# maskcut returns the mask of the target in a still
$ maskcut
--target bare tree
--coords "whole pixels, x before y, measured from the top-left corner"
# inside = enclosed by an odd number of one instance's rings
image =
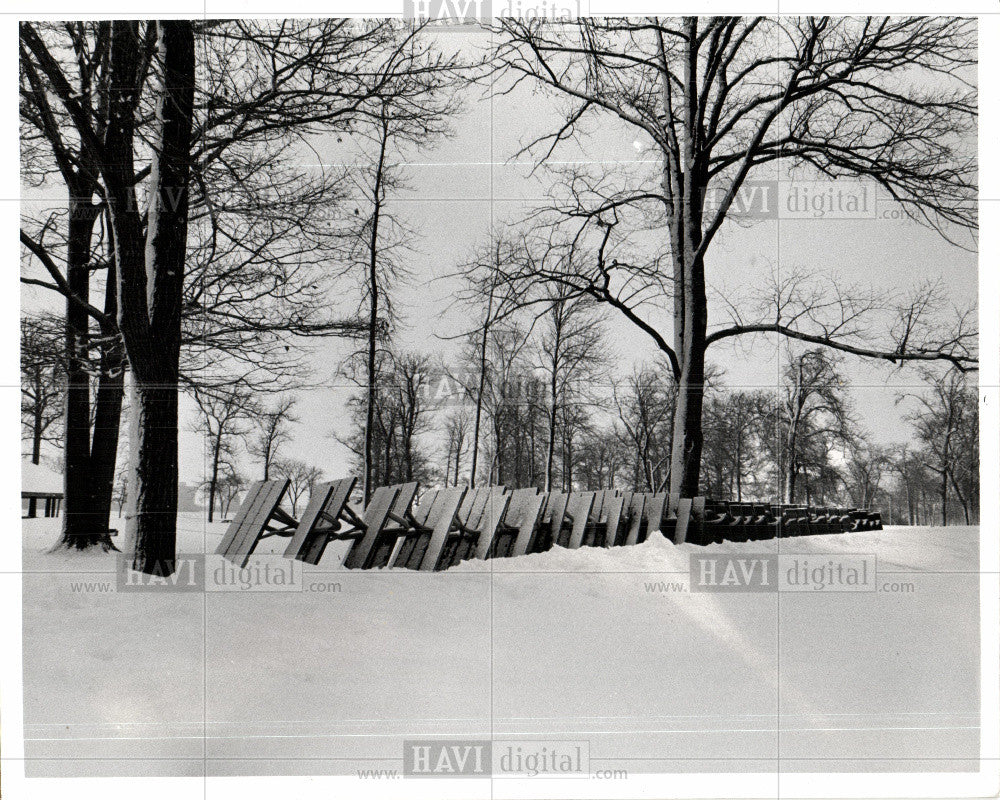
[[[148,205],[144,226],[135,187],[136,115],[144,66],[138,22],[112,22],[109,68],[108,128],[99,150],[99,162],[107,193],[118,273],[119,327],[131,368],[129,490],[127,536],[134,570],[160,575],[172,575],[176,549],[178,394],[184,262],[186,253],[195,73],[194,33],[190,21],[158,21],[149,28],[158,78]],[[82,135],[97,137],[84,117],[76,124]]]
[[[826,463],[832,443],[844,443],[848,437],[849,410],[836,355],[824,349],[813,349],[797,354],[790,354],[780,401],[777,405],[774,429],[777,448],[777,462],[781,477],[780,488],[783,503],[795,503],[798,477],[811,471],[818,472]]]
[[[467,289],[459,298],[472,316],[479,321],[478,328],[462,333],[467,341],[465,360],[471,368],[467,376],[456,379],[464,388],[474,407],[471,451],[470,487],[475,487],[479,469],[480,444],[482,436],[484,404],[489,378],[488,354],[493,325],[505,320],[512,312],[507,308],[510,297],[502,291],[499,278],[500,264],[522,258],[524,249],[520,240],[500,232],[487,246],[480,249],[468,262],[460,266],[459,272],[465,280]]]
[[[269,480],[271,468],[277,458],[282,447],[291,441],[290,426],[298,421],[298,417],[293,414],[293,409],[297,401],[293,396],[278,397],[272,405],[253,409],[253,417],[255,430],[247,445],[248,452],[262,462],[263,480]]]
[[[214,513],[219,484],[224,475],[236,473],[234,444],[233,439],[247,434],[249,421],[254,415],[254,406],[248,393],[239,389],[230,391],[200,392],[194,394],[199,413],[193,429],[205,437],[209,460],[205,483],[208,507],[208,522],[213,522]]]
[[[546,294],[546,302],[538,321],[542,327],[538,343],[536,356],[540,373],[544,376],[547,392],[547,434],[544,479],[544,491],[551,491],[555,456],[557,425],[560,415],[569,405],[581,402],[585,396],[583,388],[600,375],[606,355],[599,318],[594,312],[596,306],[587,298],[569,298],[561,287],[553,286]]]
[[[742,503],[749,481],[754,496],[771,497],[755,476],[763,471],[761,437],[774,436],[776,432],[767,425],[772,398],[767,391],[722,391],[709,393],[705,410],[704,484],[708,495],[719,497],[731,497]]]
[[[358,329],[355,324],[316,316],[328,307],[299,268],[291,303],[281,281],[236,275],[260,264],[253,255],[239,257],[239,232],[225,222],[224,199],[229,193],[218,177],[233,174],[243,186],[280,152],[291,161],[291,148],[300,147],[314,134],[369,118],[393,84],[387,79],[416,52],[427,56],[413,78],[416,83],[425,78],[423,67],[441,65],[419,39],[419,26],[385,22],[327,21],[286,23],[227,21],[198,24],[204,44],[196,89],[189,104],[194,72],[175,93],[164,69],[181,66],[151,45],[191,25],[146,25],[148,48],[140,45],[139,25],[49,26],[41,36],[32,25],[22,26],[22,63],[31,75],[22,78],[22,98],[43,98],[47,109],[57,108],[75,131],[66,141],[80,140],[91,165],[84,177],[104,184],[90,193],[70,191],[71,198],[101,196],[110,222],[107,239],[110,246],[108,296],[130,296],[120,309],[100,311],[88,302],[82,267],[76,283],[61,276],[55,262],[35,239],[22,233],[22,243],[51,274],[46,286],[62,293],[78,317],[84,311],[99,322],[112,321],[112,333],[123,336],[136,387],[149,383],[143,373],[157,372],[140,357],[153,353],[172,363],[173,337],[191,349],[216,348],[253,373],[255,359],[241,346],[251,341],[282,365],[281,334],[330,335]],[[143,318],[132,306],[140,296],[123,288],[138,276],[139,234],[170,249],[155,227],[164,220],[174,234],[188,221],[187,206],[191,206],[199,260],[210,279],[187,282],[186,287],[208,287],[208,293],[186,292],[183,270],[167,269],[162,273],[181,285],[180,300],[153,304],[151,328],[181,312],[180,337],[169,336],[158,352],[142,346]],[[139,569],[170,570],[171,562],[163,555],[173,548],[171,476],[174,458],[159,459],[161,498],[149,497],[162,511],[146,530],[144,514],[134,514],[130,539],[149,552],[135,562]],[[90,84],[78,89],[65,77],[88,59],[99,66],[98,115],[88,105]],[[148,158],[148,142],[166,142],[169,134],[177,145],[183,137],[190,148],[185,158],[175,158],[169,147],[158,147],[153,166],[125,176],[125,167]],[[239,313],[232,300],[237,293],[243,309],[253,309],[258,287],[292,314]],[[282,274],[273,265],[301,260],[302,253],[288,248],[289,235],[281,234],[282,246],[271,246],[271,273]],[[180,178],[184,170],[185,185],[168,187],[170,198],[156,206],[164,179]],[[136,185],[155,201],[151,214],[138,212]],[[88,473],[83,455],[66,460],[68,476]],[[175,385],[187,377],[179,365],[157,386]],[[49,46],[47,37],[69,36],[71,47]],[[77,345],[86,338],[79,319],[72,325]],[[273,219],[279,206],[272,196],[262,198]],[[268,238],[266,226],[250,226],[250,235]],[[215,325],[186,326],[198,314]],[[132,492],[132,500],[145,507],[147,492]],[[168,93],[167,117],[155,105]],[[101,207],[88,198],[80,213]],[[45,111],[28,118],[38,128]],[[143,415],[142,403],[134,403],[134,417]],[[220,260],[214,257],[227,249],[234,257]],[[110,505],[110,477],[105,498]]]
[[[246,487],[246,482],[242,476],[234,469],[230,469],[220,478],[217,488],[220,513],[224,519],[228,516],[233,502]]]
[[[432,476],[431,461],[423,437],[431,428],[430,410],[426,395],[432,370],[430,359],[421,354],[380,350],[376,381],[378,388],[372,422],[368,422],[368,393],[353,399],[350,404],[354,424],[347,436],[338,440],[352,451],[363,466],[367,446],[371,448],[371,478],[374,486],[413,481],[426,483]],[[367,365],[362,367],[367,374]],[[363,360],[366,354],[359,354]]]
[[[594,489],[612,489],[617,485],[628,462],[629,456],[620,437],[611,426],[602,427],[592,426],[583,432],[578,449],[578,461],[575,470],[581,484]]]
[[[113,486],[112,500],[116,507],[118,516],[121,517],[127,502],[128,485],[127,474],[123,471],[119,471],[116,475]]]
[[[469,446],[470,432],[470,422],[468,412],[463,408],[458,408],[450,413],[447,417],[444,424],[445,458],[444,483],[448,486],[449,480],[453,486],[459,486],[462,472],[462,460]]]
[[[502,322],[494,322],[488,330],[483,387],[482,408],[490,426],[490,438],[483,443],[488,462],[485,471],[482,464],[478,469],[490,482],[519,486],[537,485],[542,475],[540,464],[541,453],[536,450],[536,442],[544,440],[541,427],[544,419],[544,389],[530,370],[530,327],[509,317]]]
[[[890,466],[890,458],[885,449],[869,441],[866,437],[855,435],[848,440],[847,455],[845,466],[845,480],[854,505],[860,508],[869,508],[874,506],[875,499],[883,479]]]
[[[897,476],[899,485],[902,490],[902,498],[907,510],[907,520],[909,525],[920,525],[920,501],[923,487],[927,484],[926,470],[921,459],[906,445],[897,446],[892,456],[890,468]]]
[[[373,490],[372,477],[375,416],[378,383],[377,368],[379,344],[387,339],[392,315],[387,292],[405,272],[400,257],[415,236],[390,209],[389,202],[406,188],[402,165],[407,151],[425,147],[448,133],[450,118],[458,108],[458,97],[452,90],[456,75],[457,60],[439,57],[415,36],[402,42],[384,68],[385,87],[369,120],[355,127],[354,132],[371,164],[370,168],[354,173],[358,202],[367,208],[365,215],[354,209],[360,220],[350,253],[364,272],[362,304],[367,307],[368,337],[366,360],[367,405],[362,473],[362,493],[367,498]]]
[[[727,299],[733,318],[709,332],[706,262],[711,246],[749,180],[762,169],[798,168],[805,173],[830,177],[853,176],[869,179],[891,195],[907,213],[953,240],[975,225],[975,22],[958,18],[687,17],[678,19],[586,19],[556,24],[539,19],[500,19],[494,61],[507,80],[500,91],[515,91],[523,82],[562,98],[564,114],[555,128],[524,147],[544,162],[588,133],[588,125],[610,119],[637,134],[662,161],[658,174],[558,167],[566,193],[554,203],[547,224],[565,230],[564,239],[589,257],[573,259],[579,267],[571,276],[559,265],[536,265],[504,276],[510,281],[556,281],[609,305],[652,339],[667,358],[678,388],[672,436],[671,490],[692,497],[699,489],[706,350],[713,344],[752,334],[774,334],[889,362],[943,360],[966,370],[976,365],[975,334],[968,315],[937,319],[938,305],[920,296],[860,305],[841,288],[818,298],[799,293],[788,308]],[[629,241],[628,227],[664,230],[665,245],[650,257]],[[668,334],[643,308],[672,305],[674,327]]]
[[[97,545],[111,550],[108,528],[123,394],[124,352],[117,331],[117,302],[114,258],[99,258],[93,244],[96,223],[109,217],[99,202],[99,139],[106,127],[105,104],[110,46],[109,24],[66,23],[59,29],[68,41],[66,61],[77,69],[70,77],[53,56],[32,22],[20,26],[20,108],[24,149],[23,171],[30,182],[43,183],[48,175],[57,175],[66,187],[69,202],[63,215],[46,219],[34,236],[21,230],[20,242],[44,268],[47,280],[23,277],[21,282],[55,291],[64,297],[63,359],[65,364],[64,471],[64,508],[61,546],[82,549]],[[91,425],[89,358],[93,344],[99,349],[99,382],[95,398],[95,425]],[[102,310],[91,303],[90,280],[102,267],[106,276]],[[58,229],[64,266],[62,270],[44,238],[50,228]],[[71,134],[71,130],[81,123],[94,135]],[[96,320],[101,335],[92,337],[90,319]],[[111,251],[107,238],[102,249]],[[44,26],[47,34],[56,27]],[[71,108],[63,99],[72,98]]]
[[[305,498],[310,496],[315,486],[323,478],[323,473],[319,468],[313,467],[300,460],[294,459],[282,459],[275,463],[274,467],[277,474],[289,480],[289,485],[287,496],[291,506],[291,512],[293,516],[297,516],[299,503]]]
[[[527,264],[545,258],[556,249],[552,243],[526,237],[515,238],[508,233],[495,236],[488,253],[482,252],[459,270],[467,285],[463,297],[465,304],[485,308],[485,315],[477,328],[466,334],[475,348],[477,385],[466,387],[476,404],[477,418],[481,417],[484,394],[487,388],[488,360],[492,329],[509,322],[527,326],[525,336],[533,355],[529,357],[544,394],[542,405],[545,419],[545,449],[541,468],[544,490],[551,491],[557,460],[557,437],[560,419],[566,416],[568,405],[584,403],[588,393],[582,389],[599,378],[605,365],[607,353],[603,339],[601,310],[589,297],[577,295],[556,283],[533,286],[523,293],[501,292],[497,286],[497,272],[501,264],[516,261]]]
[[[399,418],[399,430],[400,452],[402,463],[402,477],[404,481],[413,481],[418,474],[422,474],[425,469],[417,441],[429,428],[428,411],[426,399],[428,381],[430,374],[430,359],[424,355],[413,353],[403,353],[396,356],[395,381],[391,390],[395,395],[396,404],[400,411]]]
[[[49,325],[45,321],[33,318],[24,318],[21,323],[20,357],[21,371],[21,406],[22,438],[30,442],[32,464],[40,463],[42,441],[49,441],[58,444],[61,438],[59,423],[63,419],[65,400],[65,385],[61,367],[62,360],[58,344]]]
[[[631,483],[637,490],[642,486],[648,491],[659,491],[669,479],[671,436],[670,420],[676,399],[676,389],[669,372],[654,368],[636,368],[625,380],[613,383],[613,398],[618,418],[620,438],[630,453],[632,468]]]
[[[918,407],[906,416],[914,427],[918,439],[924,447],[923,465],[938,476],[941,524],[946,526],[949,521],[949,495],[954,492],[962,507],[966,525],[971,522],[969,491],[962,491],[963,481],[957,477],[967,471],[974,476],[978,473],[978,406],[975,392],[970,386],[966,375],[957,370],[950,370],[944,374],[924,373],[927,390],[919,393],[908,392],[900,394],[899,401],[910,399]]]
[[[180,305],[186,235],[194,84],[194,37],[190,21],[150,23],[146,45],[140,43],[138,22],[118,22],[99,27],[100,63],[106,64],[106,94],[99,118],[90,103],[90,92],[77,92],[44,42],[30,25],[21,25],[22,64],[36,76],[32,89],[38,98],[51,91],[83,145],[80,206],[70,210],[69,224],[88,225],[80,236],[69,235],[69,243],[80,245],[84,272],[90,257],[90,239],[99,207],[93,203],[99,174],[104,183],[103,198],[112,227],[117,285],[118,328],[133,371],[131,492],[128,534],[135,569],[165,575],[173,571],[176,501],[177,369],[180,323]],[[155,108],[150,126],[153,153],[149,173],[149,206],[145,216],[139,212],[136,189],[136,125],[147,74],[155,77],[151,81]],[[89,321],[95,310],[86,303],[89,276],[82,273],[76,286],[66,280],[67,323],[77,340],[75,351],[85,352]],[[81,428],[73,449],[82,449],[89,432],[89,420],[67,418],[67,453],[72,429]],[[67,366],[70,391],[84,390],[85,368],[71,363]],[[44,252],[22,233],[22,241],[49,269]],[[85,404],[69,402],[68,406],[80,417]],[[63,171],[74,198],[73,176]],[[43,89],[38,73],[44,73],[48,86]],[[72,480],[67,463],[67,488]],[[113,470],[108,476],[108,501]],[[82,454],[73,463],[85,464]],[[54,281],[58,270],[48,269]]]

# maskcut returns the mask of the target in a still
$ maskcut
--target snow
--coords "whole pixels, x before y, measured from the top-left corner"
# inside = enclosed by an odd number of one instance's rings
[[[930,771],[979,769],[979,624],[978,527],[909,528],[698,548],[653,537],[642,546],[567,550],[490,562],[468,562],[440,574],[398,570],[348,571],[338,568],[343,548],[331,545],[320,566],[304,568],[297,591],[115,591],[115,554],[46,552],[56,538],[58,519],[24,520],[24,703],[28,776],[121,775],[355,774],[360,769],[401,767],[402,739],[440,736],[588,741],[592,766],[636,773],[755,771],[783,771]],[[821,560],[854,553],[876,554],[881,590],[873,592],[689,592],[689,558],[712,553],[745,556],[775,552]],[[178,549],[184,553],[212,553],[225,527],[181,514]],[[287,568],[282,539],[270,539],[258,563]]]
[[[34,464],[30,460],[22,458],[21,463],[21,481],[22,491],[62,494],[63,490],[63,479],[62,475],[41,464]]]

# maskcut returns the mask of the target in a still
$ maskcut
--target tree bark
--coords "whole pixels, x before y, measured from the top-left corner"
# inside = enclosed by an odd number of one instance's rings
[[[33,414],[32,437],[32,450],[31,463],[38,465],[40,461],[43,422],[42,418],[43,410],[37,398],[41,398],[42,386],[42,382],[40,376],[40,371],[36,371],[35,376],[35,393],[36,403]]]
[[[953,473],[949,470],[949,477],[954,490],[962,508],[964,520],[966,525],[970,525],[971,523],[969,504],[968,500],[965,495],[961,490],[958,483],[955,478]]]
[[[940,493],[941,499],[941,520],[942,526],[948,526],[948,484],[947,473],[943,471],[942,473]]]
[[[114,232],[119,292],[119,324],[131,369],[133,406],[130,421],[129,498],[126,530],[134,570],[165,576],[174,571],[177,503],[177,414],[182,292],[187,233],[189,163],[193,112],[194,52],[193,28],[189,21],[151,21],[161,76],[156,109],[156,133],[149,182],[150,201],[145,234],[136,201],[134,160],[136,104],[141,71],[138,25],[135,21],[112,22],[109,111],[102,164]]]
[[[124,383],[125,363],[124,350],[116,328],[105,326],[102,330],[103,343],[101,347],[99,381],[95,399],[95,415],[90,457],[93,486],[93,507],[96,518],[100,520],[103,532],[109,530],[113,500],[114,480],[117,460],[122,410],[125,387]],[[106,282],[105,313],[111,320],[117,315],[117,273],[112,256],[109,265]],[[104,533],[102,545],[108,549],[117,549],[112,542],[109,533]]]
[[[736,449],[735,458],[735,475],[737,502],[742,502],[742,450],[740,445],[738,444]]]
[[[483,404],[486,381],[488,335],[493,313],[493,304],[496,287],[495,270],[492,274],[485,318],[483,324],[482,334],[479,344],[479,372],[475,406],[469,488],[474,489],[476,485]],[[496,255],[499,262],[499,244]]]
[[[367,359],[367,407],[364,448],[363,483],[363,496],[366,504],[373,490],[372,480],[373,436],[374,417],[377,398],[377,379],[376,368],[379,302],[378,269],[378,240],[382,201],[382,187],[388,138],[387,120],[383,117],[380,143],[372,193],[373,209],[369,248],[368,275],[370,298],[369,335]]]
[[[707,175],[696,155],[699,134],[698,111],[698,53],[697,18],[686,18],[687,49],[682,72],[683,121],[679,128],[678,163],[666,162],[664,172],[664,194],[673,200],[670,209],[671,246],[674,268],[675,293],[674,310],[674,349],[677,360],[677,400],[673,423],[670,492],[685,497],[694,497],[698,494],[703,437],[702,425],[707,327],[707,299],[703,256],[700,250],[703,236],[703,207]],[[669,108],[671,88],[668,80],[663,80],[663,90]]]
[[[177,467],[177,412],[178,396],[176,385],[151,383],[132,380],[129,424],[132,462],[127,507],[129,543],[133,550],[133,569],[150,574],[166,576],[173,573],[176,550]]]
[[[211,474],[209,484],[208,515],[207,520],[210,524],[214,519],[214,511],[217,492],[220,455],[222,443],[222,424],[220,421],[220,430],[213,443],[212,466]]]
[[[121,351],[102,355],[102,368],[111,371],[103,373],[99,383],[95,404],[95,425],[91,450],[91,465],[93,489],[93,510],[96,521],[100,523],[100,539],[103,545],[110,549],[116,549],[109,537],[110,520],[113,501],[113,488],[117,458],[122,408],[124,396],[124,371]],[[119,344],[114,348],[119,351]],[[115,362],[118,366],[111,366]]]
[[[556,430],[559,407],[557,402],[558,382],[558,351],[559,345],[557,341],[554,345],[554,351],[550,380],[550,406],[548,410],[547,421],[546,463],[545,470],[545,486],[544,491],[548,492],[552,491],[552,480],[554,465]]]
[[[686,497],[695,497],[699,490],[700,464],[704,440],[702,427],[705,369],[705,340],[707,328],[707,313],[703,263],[699,257],[689,264],[682,264],[681,271],[685,287],[679,316],[675,312],[675,343],[680,369],[671,450],[671,493]]]
[[[67,298],[65,319],[66,359],[66,381],[64,449],[64,514],[61,540],[56,546],[85,549],[107,538],[100,533],[108,527],[101,522],[94,504],[94,486],[91,461],[90,379],[88,368],[89,315],[81,305]],[[69,184],[70,194],[67,251],[67,282],[73,295],[85,302],[89,301],[90,249],[97,211],[79,181]]]

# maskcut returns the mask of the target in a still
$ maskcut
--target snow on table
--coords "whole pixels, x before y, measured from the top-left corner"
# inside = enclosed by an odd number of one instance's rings
[[[979,751],[978,528],[908,528],[697,548],[653,537],[643,545],[611,549],[583,548],[487,562],[467,562],[442,574],[401,570],[343,571],[338,565],[344,549],[332,544],[320,565],[305,568],[296,591],[124,592],[115,590],[115,554],[46,552],[56,537],[58,519],[24,521],[24,694],[28,775],[356,774],[357,770],[401,767],[402,739],[441,737],[589,741],[591,767],[646,772],[787,771],[930,771],[975,769]],[[725,593],[688,591],[691,554],[771,554],[779,549],[817,559],[852,553],[877,554],[881,589],[862,593]],[[178,548],[185,553],[212,553],[225,527],[182,514]],[[268,539],[259,560],[281,568],[284,539]]]

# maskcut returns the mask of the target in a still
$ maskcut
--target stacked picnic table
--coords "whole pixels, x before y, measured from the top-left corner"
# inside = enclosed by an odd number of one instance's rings
[[[357,489],[357,478],[346,478],[317,485],[299,519],[281,507],[288,488],[288,480],[258,481],[251,486],[216,552],[245,567],[259,541],[275,535],[290,538],[284,556],[317,565],[330,541],[350,541],[343,565],[352,569],[399,567],[428,571],[446,569],[464,560],[508,557],[543,552],[555,546],[568,548],[625,546],[640,543],[656,530],[675,543],[706,544],[881,529],[880,513],[865,510],[797,505],[711,501],[704,497],[688,498],[654,492],[633,492],[616,489],[544,493],[532,488],[510,490],[502,486],[434,488],[419,494],[416,482],[376,488],[363,507],[350,502]]]

